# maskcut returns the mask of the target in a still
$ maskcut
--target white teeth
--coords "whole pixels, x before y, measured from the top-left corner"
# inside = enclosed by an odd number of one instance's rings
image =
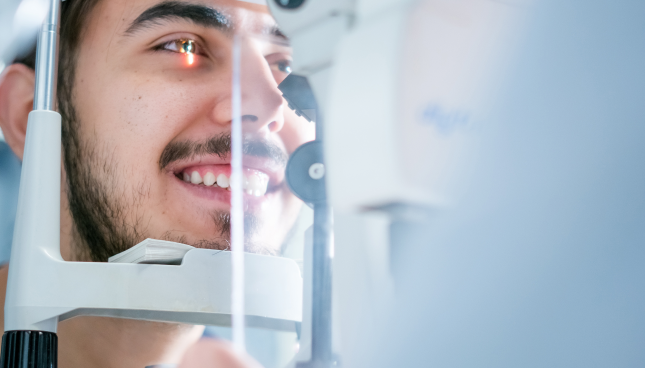
[[[269,179],[267,175],[256,173],[252,173],[248,175],[245,175],[244,188],[247,194],[257,196],[261,196],[266,193]]]
[[[219,187],[230,191],[232,186],[233,186],[232,179],[222,173],[216,177],[212,172],[207,172],[202,179],[198,171],[194,171],[190,174],[183,172],[182,177],[185,182],[189,182],[195,185],[202,184],[202,183],[206,186],[214,186],[215,184]],[[266,195],[269,179],[268,175],[258,172],[246,172],[243,176],[243,184],[242,188],[243,192],[249,195],[260,196]]]
[[[198,172],[197,171],[193,171],[191,175],[191,183],[194,184],[201,184],[202,182],[202,178]]]
[[[229,189],[236,185],[237,184],[236,177],[235,177],[232,175],[229,179]]]
[[[230,182],[229,184],[229,179],[226,175],[222,174],[220,174],[217,178],[217,185],[222,188],[229,188]]]
[[[255,187],[261,184],[261,180],[259,176],[257,175],[251,175],[247,177],[248,181],[248,185],[250,189],[250,187]]]
[[[216,178],[214,174],[210,172],[207,172],[204,177],[203,180],[204,185],[208,186],[212,186],[216,182]]]

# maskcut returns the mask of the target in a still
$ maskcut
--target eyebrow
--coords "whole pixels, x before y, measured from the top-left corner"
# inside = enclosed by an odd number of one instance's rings
[[[204,27],[226,30],[231,28],[231,19],[219,11],[209,7],[202,5],[173,1],[167,1],[156,5],[146,10],[134,20],[124,34],[132,34],[138,31],[152,26],[159,25],[164,21],[175,20],[182,20],[191,22]]]

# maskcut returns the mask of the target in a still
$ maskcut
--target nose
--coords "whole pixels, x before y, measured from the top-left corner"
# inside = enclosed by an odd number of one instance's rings
[[[277,87],[277,83],[269,66],[257,43],[252,39],[241,38],[240,78],[241,100],[241,111],[243,127],[245,134],[258,134],[275,133],[281,130],[284,125],[283,102],[282,94]]]

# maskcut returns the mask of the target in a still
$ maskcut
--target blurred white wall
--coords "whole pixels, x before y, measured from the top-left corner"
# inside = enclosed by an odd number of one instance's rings
[[[645,2],[633,0],[543,0],[528,9],[532,16],[513,65],[508,68],[503,92],[496,100],[492,115],[482,123],[477,165],[470,174],[467,190],[458,205],[438,215],[428,229],[426,245],[403,256],[408,265],[398,283],[397,300],[389,312],[382,314],[383,324],[362,330],[363,341],[356,348],[366,367],[645,367],[645,190]]]

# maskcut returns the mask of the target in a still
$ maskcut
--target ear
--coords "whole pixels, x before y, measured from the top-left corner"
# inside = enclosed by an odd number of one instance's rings
[[[4,71],[0,77],[0,127],[7,143],[15,154],[22,160],[25,142],[28,117],[33,108],[33,104],[35,81],[35,74],[33,70],[22,64],[17,63],[8,66]]]

